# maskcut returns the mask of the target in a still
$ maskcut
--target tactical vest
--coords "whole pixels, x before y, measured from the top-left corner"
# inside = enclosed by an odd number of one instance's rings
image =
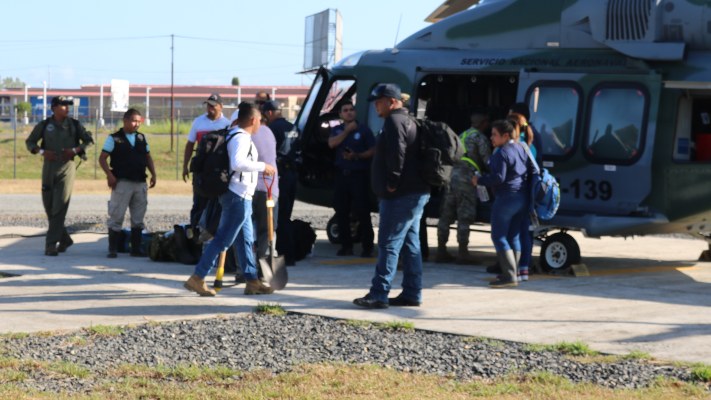
[[[136,132],[135,146],[131,146],[122,128],[119,131],[111,135],[114,141],[114,147],[110,157],[110,165],[113,175],[118,179],[124,179],[136,182],[145,182],[146,178],[147,158],[147,143],[143,134]]]
[[[468,150],[466,147],[465,141],[467,137],[473,134],[480,134],[478,130],[474,128],[469,128],[461,134],[460,138],[464,149],[465,155],[460,159],[474,167],[476,171],[481,172],[481,169],[474,160],[466,156]]]

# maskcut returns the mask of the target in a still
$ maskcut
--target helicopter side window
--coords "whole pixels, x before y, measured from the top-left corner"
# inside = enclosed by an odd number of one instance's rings
[[[643,89],[635,87],[617,87],[605,86],[592,91],[589,129],[586,142],[586,153],[590,157],[601,162],[621,164],[631,164],[639,157],[641,152],[648,97]]]
[[[342,79],[333,81],[319,114],[319,122],[318,131],[316,138],[319,143],[327,143],[332,128],[342,123],[339,116],[338,110],[342,101],[351,100],[354,104],[356,103],[355,84],[355,80],[351,79]]]
[[[540,133],[543,146],[543,155],[547,158],[564,158],[573,153],[575,142],[575,134],[578,129],[578,119],[581,102],[581,91],[574,82],[543,82],[532,86],[527,95],[528,102],[531,113],[530,124]]]

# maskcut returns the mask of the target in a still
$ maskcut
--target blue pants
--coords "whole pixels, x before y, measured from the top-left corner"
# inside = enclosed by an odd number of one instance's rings
[[[251,218],[252,210],[252,202],[243,198],[229,190],[218,198],[222,209],[220,221],[214,237],[208,244],[195,268],[194,274],[203,279],[216,264],[220,253],[227,250],[233,244],[245,279],[250,280],[258,279],[255,257],[253,250],[253,230]]]
[[[431,196],[427,193],[414,193],[391,199],[381,199],[379,204],[380,218],[378,237],[378,255],[375,274],[368,297],[387,303],[392,281],[397,270],[398,259],[402,248],[403,266],[402,297],[414,301],[421,302],[422,276],[422,260],[419,237],[420,223],[424,207]]]
[[[521,247],[520,236],[522,221],[527,209],[527,198],[523,191],[511,193],[507,192],[497,193],[491,211],[491,237],[497,252],[504,252],[508,250],[521,251]]]

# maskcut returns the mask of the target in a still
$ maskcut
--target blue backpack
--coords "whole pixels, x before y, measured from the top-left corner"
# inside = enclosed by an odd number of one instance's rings
[[[528,146],[523,145],[527,153],[533,168],[530,181],[531,193],[531,211],[538,220],[549,220],[554,217],[560,205],[560,189],[559,184],[553,175],[545,168],[541,170],[532,155]]]

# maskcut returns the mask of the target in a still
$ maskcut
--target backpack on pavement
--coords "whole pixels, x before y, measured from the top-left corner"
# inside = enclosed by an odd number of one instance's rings
[[[215,198],[227,192],[233,171],[230,170],[230,162],[227,148],[227,144],[236,134],[229,135],[229,128],[225,128],[207,133],[200,140],[196,156],[192,160],[190,166],[190,170],[194,175],[194,190],[201,196],[209,198]]]
[[[436,187],[441,187],[447,185],[451,179],[451,175],[454,164],[464,155],[464,148],[458,135],[444,122],[433,121],[426,119],[414,119],[417,127],[417,136],[420,144],[421,156],[421,166],[420,170],[422,178],[429,184]]]

